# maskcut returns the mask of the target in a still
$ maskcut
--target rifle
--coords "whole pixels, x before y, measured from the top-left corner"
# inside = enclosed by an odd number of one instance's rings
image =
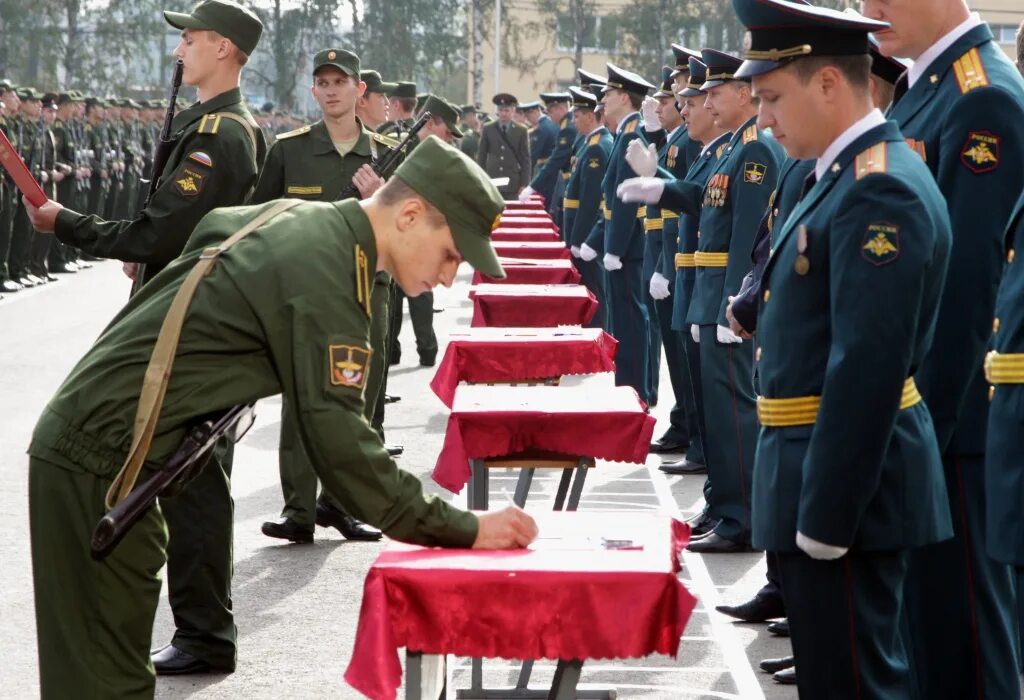
[[[143,207],[147,206],[155,192],[170,155],[176,143],[171,137],[172,124],[175,113],[177,96],[182,82],[183,70],[183,62],[178,60],[175,66],[168,98],[169,103],[164,118],[164,122],[160,132],[159,139],[153,157],[148,192]]]
[[[401,158],[405,156],[409,146],[416,137],[418,133],[426,124],[432,116],[430,112],[424,111],[410,129],[407,135],[395,148],[390,150],[377,161],[371,163],[371,167],[382,178],[387,179],[397,167]],[[342,192],[338,199],[361,198],[357,187],[350,183]]]
[[[226,435],[234,442],[240,440],[255,419],[254,402],[230,408],[210,415],[189,430],[176,451],[158,471],[136,487],[119,503],[101,518],[94,530],[91,541],[91,556],[101,562],[117,545],[134,524],[153,504],[159,496],[173,493],[201,471],[206,465],[208,454],[218,440]]]

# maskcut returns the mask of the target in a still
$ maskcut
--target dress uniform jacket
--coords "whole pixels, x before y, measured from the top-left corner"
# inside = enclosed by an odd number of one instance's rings
[[[176,115],[171,130],[176,144],[170,155],[159,185],[147,207],[130,221],[107,221],[66,209],[58,214],[55,231],[59,239],[90,254],[147,264],[140,274],[142,284],[180,253],[199,220],[212,208],[242,203],[252,190],[267,149],[262,133],[245,106],[238,87],[203,102],[194,104]],[[229,112],[250,124],[253,140],[242,125],[230,118],[214,116],[218,112]]]
[[[612,150],[614,141],[608,129],[602,126],[584,138],[579,154],[573,158],[573,163],[563,202],[565,213],[563,236],[570,247],[578,247],[585,243],[594,226],[603,216],[601,207],[602,197],[602,182]]]
[[[537,124],[528,130],[529,138],[532,173],[537,173],[540,167],[546,163],[557,144],[559,128],[547,114],[541,116]]]
[[[661,249],[655,260],[655,271],[659,272],[672,283],[675,279],[675,253],[677,249],[680,229],[680,216],[678,212],[649,205],[646,212],[646,219],[662,219],[661,235],[657,236],[657,226],[653,226],[647,232],[648,244]],[[659,168],[674,179],[685,178],[691,166],[701,155],[702,145],[697,141],[690,138],[685,126],[681,126],[663,146],[659,146]]]
[[[625,203],[616,195],[616,189],[621,182],[636,175],[626,160],[626,151],[630,142],[639,139],[645,146],[647,142],[640,128],[641,118],[639,112],[634,112],[625,118],[619,125],[616,133],[613,151],[610,157],[609,166],[604,179],[603,190],[605,205],[609,214],[606,218],[603,249],[606,254],[613,254],[624,260],[643,260],[643,245],[642,226],[637,223],[640,206],[635,203]]]
[[[529,140],[526,128],[510,121],[507,125],[507,132],[502,133],[500,122],[492,122],[484,126],[481,133],[481,140],[477,155],[477,162],[491,178],[509,177],[508,186],[499,187],[499,191],[507,198],[515,194],[530,182],[532,170],[531,166]]]
[[[549,207],[557,201],[557,186],[560,181],[567,181],[570,174],[570,162],[577,133],[570,116],[565,116],[559,124],[555,144],[547,159],[534,170],[534,176],[530,186],[533,190],[543,196]]]

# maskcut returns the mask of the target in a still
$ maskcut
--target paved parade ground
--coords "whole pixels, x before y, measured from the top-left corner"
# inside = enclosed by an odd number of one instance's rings
[[[281,544],[260,534],[261,522],[276,518],[282,504],[277,465],[280,400],[276,397],[259,402],[257,423],[237,449],[234,462],[235,536],[234,603],[239,634],[238,670],[233,674],[157,679],[158,698],[361,698],[341,677],[351,654],[366,571],[383,544],[347,542],[334,530],[317,529],[314,545]],[[26,449],[32,428],[46,401],[127,297],[129,285],[117,262],[105,262],[46,286],[20,292],[0,300],[0,449],[4,455],[0,483],[0,581],[0,686],[6,699],[38,696],[35,632],[28,533]],[[584,666],[581,688],[591,684],[617,687],[619,697],[665,700],[687,698],[796,698],[796,688],[779,686],[756,668],[757,660],[789,654],[788,640],[771,637],[762,625],[734,624],[713,609],[716,604],[745,602],[764,582],[764,560],[761,554],[686,555],[681,579],[700,600],[683,638],[678,657],[595,661]],[[398,464],[421,478],[427,491],[452,497],[429,480],[441,444],[449,411],[427,386],[435,370],[418,366],[411,326],[406,319],[401,338],[404,351],[401,364],[392,368],[388,390],[402,401],[389,405],[385,425],[388,441],[406,446]],[[645,466],[600,462],[587,479],[581,510],[658,510],[688,518],[700,505],[703,476],[667,477],[657,470],[660,458],[652,455]],[[443,354],[448,332],[468,327],[472,309],[468,298],[469,270],[465,266],[454,288],[435,292],[435,327]],[[485,663],[485,686],[514,686],[517,664],[495,660]],[[556,481],[540,472],[534,482],[527,510],[550,509]],[[164,645],[174,631],[165,590],[154,628],[153,647]],[[491,475],[491,502],[500,505],[515,486],[512,472]],[[662,402],[653,412],[660,419],[654,435],[661,435],[672,401],[668,379],[661,384]],[[468,686],[468,659],[452,659],[453,688]],[[552,675],[554,663],[538,663],[533,674],[538,688]],[[465,506],[465,491],[455,502]]]

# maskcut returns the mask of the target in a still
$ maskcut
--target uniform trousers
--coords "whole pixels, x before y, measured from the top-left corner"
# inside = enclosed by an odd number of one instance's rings
[[[649,293],[650,282],[654,272],[657,260],[660,256],[660,245],[654,246],[648,237],[652,235],[661,237],[661,230],[650,232],[645,231],[645,240],[642,279],[642,295],[649,319],[649,333],[647,385],[647,394],[651,405],[657,405],[659,394],[662,347],[662,325],[659,319],[657,302]]]
[[[651,323],[643,297],[644,293],[642,278],[642,259],[622,259],[622,269],[608,272],[606,296],[609,304],[612,321],[613,334],[619,342],[615,374],[616,384],[632,386],[644,402],[650,403],[648,393],[648,376],[650,332],[649,327]]]
[[[685,405],[687,428],[690,444],[686,454],[687,460],[699,464],[706,464],[703,435],[707,432],[704,423],[703,398],[701,378],[699,345],[693,339],[688,325],[684,331],[673,331],[677,338],[684,357],[686,377],[685,381],[688,391],[684,391],[682,399]],[[709,481],[707,479],[704,490],[706,498],[710,492]],[[679,399],[677,394],[677,404]]]
[[[582,283],[595,297],[598,303],[597,312],[586,325],[593,328],[607,328],[607,300],[605,286],[605,272],[598,260],[585,261],[581,258],[573,258],[573,262],[580,274]]]

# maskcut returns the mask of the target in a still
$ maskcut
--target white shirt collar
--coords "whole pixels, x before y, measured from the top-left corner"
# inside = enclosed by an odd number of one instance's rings
[[[673,138],[679,131],[683,127],[680,125],[667,134],[666,139],[666,143],[670,142]]]
[[[913,86],[927,72],[931,65],[941,54],[969,31],[983,23],[978,13],[974,12],[969,17],[940,39],[917,58],[908,70],[908,88]]]
[[[635,115],[639,115],[639,111],[635,111],[624,117],[619,123],[616,128],[616,134],[619,134],[626,123]]]
[[[829,145],[816,163],[815,174],[817,179],[821,180],[831,166],[844,149],[865,133],[874,128],[885,123],[885,118],[877,108],[871,111],[851,126]]]
[[[705,144],[699,156],[702,157],[711,149],[726,140],[730,139],[732,135],[732,132],[725,132],[710,142]]]

